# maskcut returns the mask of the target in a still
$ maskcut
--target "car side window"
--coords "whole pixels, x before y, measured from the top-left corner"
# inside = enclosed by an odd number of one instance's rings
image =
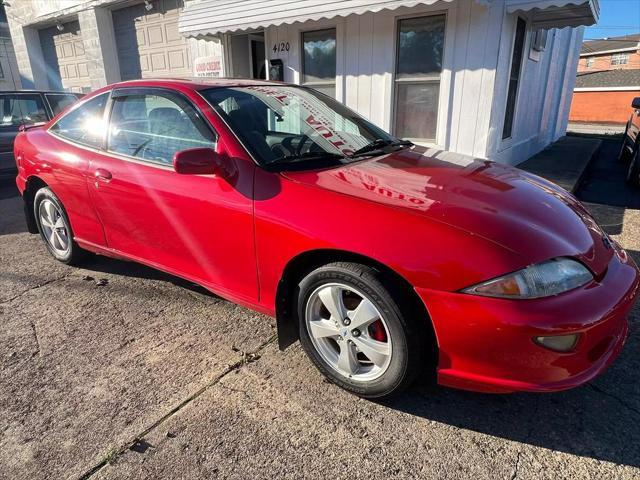
[[[32,124],[46,122],[48,119],[43,100],[39,94],[5,94],[0,96],[0,126],[5,127],[14,127],[26,124]]]
[[[63,138],[85,145],[93,147],[98,147],[102,146],[105,134],[104,111],[110,93],[104,93],[89,100],[68,112],[55,123],[49,130]]]
[[[78,99],[75,95],[71,94],[44,94],[50,106],[54,116],[59,113],[70,105],[76,102]]]
[[[156,94],[134,94],[116,97],[112,108],[108,142],[108,151],[171,166],[175,152],[198,147],[215,147],[216,137],[191,105],[181,96],[163,92]]]

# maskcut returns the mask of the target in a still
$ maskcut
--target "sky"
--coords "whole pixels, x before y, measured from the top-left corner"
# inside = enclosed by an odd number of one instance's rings
[[[599,0],[600,8],[600,17],[598,23],[591,27],[587,27],[584,37],[586,39],[598,39],[608,37],[620,36],[635,33],[640,33],[640,0]]]

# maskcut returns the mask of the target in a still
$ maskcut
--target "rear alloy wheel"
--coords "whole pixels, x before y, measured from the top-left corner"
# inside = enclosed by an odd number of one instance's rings
[[[375,398],[387,396],[400,390],[414,379],[419,361],[418,334],[412,335],[413,330],[387,289],[380,280],[376,271],[363,265],[348,263],[333,263],[315,270],[301,281],[298,308],[300,323],[300,336],[303,347],[320,371],[334,383],[351,392],[364,397]]]
[[[38,228],[41,236],[49,252],[58,260],[67,264],[73,264],[78,262],[85,257],[86,251],[82,250],[73,240],[73,235],[67,215],[60,201],[49,188],[41,188],[36,194],[34,200],[34,212]]]
[[[626,179],[627,183],[635,187],[640,187],[640,144],[636,144],[627,172],[627,176]]]

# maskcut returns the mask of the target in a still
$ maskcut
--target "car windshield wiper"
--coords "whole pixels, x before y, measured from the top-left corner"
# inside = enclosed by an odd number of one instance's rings
[[[413,146],[412,142],[404,140],[400,140],[384,139],[379,138],[374,140],[366,145],[355,151],[350,157],[351,158],[364,155],[381,149],[385,147],[406,146]]]
[[[305,153],[293,155],[287,155],[276,159],[268,163],[268,165],[276,165],[290,163],[302,160],[314,160],[337,159],[344,159],[344,156],[336,153],[326,152],[305,152]]]

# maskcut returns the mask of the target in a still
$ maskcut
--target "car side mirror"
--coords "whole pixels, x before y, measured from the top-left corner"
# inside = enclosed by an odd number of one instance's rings
[[[173,159],[173,164],[175,172],[179,174],[206,175],[213,175],[219,173],[220,167],[220,156],[213,148],[194,148],[181,151],[175,153]]]
[[[632,108],[636,109],[640,109],[640,97],[635,97],[632,101],[632,105],[631,103]]]

